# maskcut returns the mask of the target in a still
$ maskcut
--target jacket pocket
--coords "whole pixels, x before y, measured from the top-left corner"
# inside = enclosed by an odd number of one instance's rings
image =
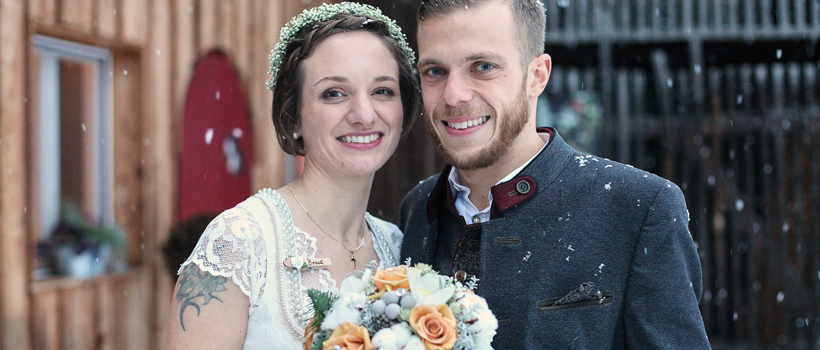
[[[573,308],[577,308],[595,306],[608,304],[612,302],[614,298],[614,292],[601,292],[601,299],[593,299],[555,305],[554,304],[562,298],[554,298],[541,301],[538,302],[538,311],[554,311]]]

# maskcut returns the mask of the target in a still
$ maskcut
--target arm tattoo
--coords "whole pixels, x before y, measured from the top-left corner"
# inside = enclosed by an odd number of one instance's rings
[[[179,282],[179,289],[176,298],[178,303],[181,303],[180,312],[180,323],[184,332],[185,328],[183,321],[183,314],[187,307],[195,307],[198,317],[200,313],[200,305],[197,300],[201,297],[204,299],[201,305],[207,305],[213,298],[221,302],[223,301],[215,296],[215,293],[227,290],[224,284],[227,280],[225,277],[215,276],[207,272],[202,271],[192,264],[185,268]]]

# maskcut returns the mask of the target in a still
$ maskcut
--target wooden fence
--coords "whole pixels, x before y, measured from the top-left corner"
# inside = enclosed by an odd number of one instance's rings
[[[651,37],[676,38],[687,40],[693,35],[722,38],[734,36],[748,37],[775,36],[779,33],[791,35],[797,32],[813,32],[820,28],[820,2],[808,0],[544,0],[547,13],[547,42],[600,41],[602,35],[613,41],[628,41],[636,38]]]

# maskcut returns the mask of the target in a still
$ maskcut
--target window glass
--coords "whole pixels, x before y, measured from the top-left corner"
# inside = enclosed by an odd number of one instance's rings
[[[112,169],[110,93],[110,70],[111,56],[108,50],[41,36],[35,36],[33,58],[37,77],[34,81],[35,95],[33,149],[35,217],[34,230],[42,237],[47,237],[60,220],[62,206],[69,205],[79,210],[91,220],[104,224],[113,222],[111,167]]]

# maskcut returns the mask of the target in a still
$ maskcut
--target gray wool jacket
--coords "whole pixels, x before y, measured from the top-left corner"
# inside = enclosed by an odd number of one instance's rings
[[[480,243],[474,244],[479,283],[477,293],[485,298],[500,323],[492,345],[497,349],[710,349],[698,303],[702,292],[701,266],[696,248],[688,229],[688,214],[683,194],[676,185],[664,179],[633,167],[575,151],[552,129],[538,129],[551,134],[550,142],[532,162],[511,180],[494,187],[491,221],[467,225],[454,209],[452,192],[447,179],[451,167],[421,182],[407,194],[401,204],[399,226],[404,232],[402,258],[431,264],[445,274],[452,274],[459,265],[458,259],[449,260],[450,245],[446,245],[446,259],[442,259],[441,241],[464,245],[464,232],[480,228]]]

